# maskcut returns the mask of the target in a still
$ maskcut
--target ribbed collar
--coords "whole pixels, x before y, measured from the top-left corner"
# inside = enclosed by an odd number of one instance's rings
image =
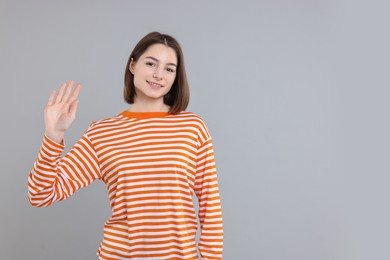
[[[158,118],[165,117],[171,114],[167,113],[169,112],[133,112],[125,110],[118,115],[121,115],[128,118],[135,118],[139,119],[146,118]]]

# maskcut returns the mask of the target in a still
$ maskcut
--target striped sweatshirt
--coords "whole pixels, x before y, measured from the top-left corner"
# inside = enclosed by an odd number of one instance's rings
[[[214,155],[211,137],[203,120],[194,113],[184,111],[174,116],[164,112],[134,112],[124,111],[118,115],[92,123],[69,152],[62,156],[64,142],[56,143],[45,135],[36,161],[29,175],[28,182],[28,194],[31,205],[38,207],[50,206],[53,202],[66,199],[79,189],[84,187],[98,179],[104,182],[107,187],[112,215],[104,225],[104,236],[97,253],[100,260],[123,259],[198,259],[197,248],[195,238],[198,225],[197,218],[192,199],[194,193],[199,201],[199,210],[198,215],[201,232],[198,247],[201,259],[222,259],[223,235],[222,215]]]

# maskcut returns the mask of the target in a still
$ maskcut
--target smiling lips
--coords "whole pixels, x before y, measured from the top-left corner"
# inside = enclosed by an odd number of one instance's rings
[[[162,87],[164,86],[153,82],[147,81],[148,83],[152,88],[157,89]]]

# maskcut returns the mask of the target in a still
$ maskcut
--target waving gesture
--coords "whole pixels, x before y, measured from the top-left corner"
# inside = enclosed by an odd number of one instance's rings
[[[78,96],[80,89],[81,85],[77,84],[73,91],[74,80],[72,80],[68,83],[63,83],[57,96],[54,89],[51,94],[47,105],[44,112],[45,124],[46,129],[45,133],[48,137],[57,142],[60,143],[62,140],[66,131],[70,126],[74,120],[76,116],[77,107],[78,103]]]

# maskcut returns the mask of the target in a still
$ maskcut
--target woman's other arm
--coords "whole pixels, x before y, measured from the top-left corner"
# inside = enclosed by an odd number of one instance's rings
[[[75,118],[77,109],[77,99],[80,88],[80,84],[77,85],[72,94],[73,84],[73,80],[68,83],[63,84],[57,96],[55,90],[51,93],[48,104],[45,109],[45,124],[46,128],[45,133],[38,157],[29,175],[28,182],[28,197],[32,206],[41,207],[51,205],[54,201],[66,199],[70,196],[77,190],[88,185],[94,180],[101,177],[98,164],[98,159],[93,145],[88,136],[87,131],[83,136],[65,156],[61,158],[64,147],[63,140],[65,132],[68,129]]]

